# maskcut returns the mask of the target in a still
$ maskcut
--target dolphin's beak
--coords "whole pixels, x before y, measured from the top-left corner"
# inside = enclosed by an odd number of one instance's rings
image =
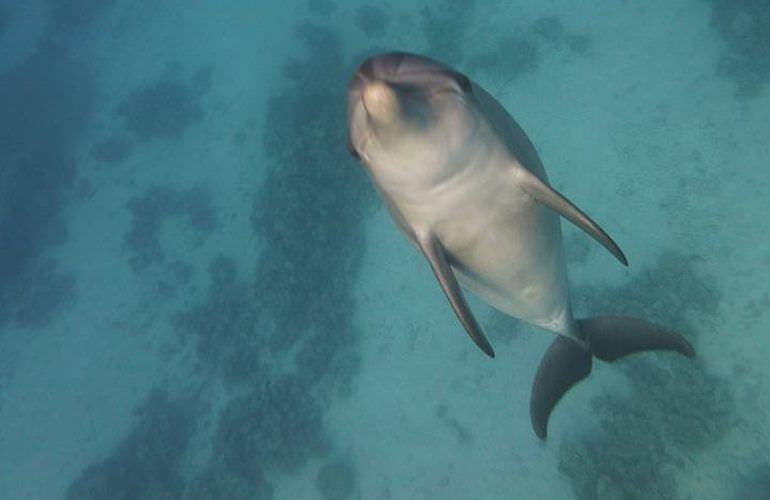
[[[389,124],[393,124],[399,117],[401,109],[398,97],[394,89],[387,83],[381,80],[365,82],[361,94],[362,103],[368,114],[376,123],[384,125]]]

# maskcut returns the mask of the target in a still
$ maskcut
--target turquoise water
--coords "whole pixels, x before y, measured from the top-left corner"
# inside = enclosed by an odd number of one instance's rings
[[[241,0],[186,2],[0,0],[0,500],[181,499],[614,499],[770,499],[770,367],[769,207],[770,105],[770,2],[711,0],[594,3],[470,1],[360,3],[319,0],[287,2],[272,6]],[[633,314],[685,334],[699,353],[693,362],[672,354],[646,354],[595,366],[593,374],[559,402],[544,443],[532,433],[528,411],[530,382],[553,335],[500,314],[473,297],[469,302],[498,354],[490,361],[466,338],[422,257],[402,238],[346,144],[346,89],[351,73],[366,56],[394,48],[429,55],[460,69],[498,98],[533,139],[553,184],[602,225],[622,247],[631,264],[625,269],[583,233],[563,225],[575,314]]]

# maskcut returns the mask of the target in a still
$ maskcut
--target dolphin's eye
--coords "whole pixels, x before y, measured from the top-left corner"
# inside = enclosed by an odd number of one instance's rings
[[[472,85],[468,77],[463,74],[458,72],[459,73],[455,73],[455,80],[458,85],[463,92],[470,93],[472,90]]]

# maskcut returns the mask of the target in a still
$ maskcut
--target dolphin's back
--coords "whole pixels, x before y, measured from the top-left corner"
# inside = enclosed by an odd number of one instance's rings
[[[522,128],[496,99],[480,86],[474,83],[473,92],[479,107],[499,136],[501,142],[505,144],[511,154],[525,167],[542,180],[547,182],[547,175],[537,152],[533,144]]]

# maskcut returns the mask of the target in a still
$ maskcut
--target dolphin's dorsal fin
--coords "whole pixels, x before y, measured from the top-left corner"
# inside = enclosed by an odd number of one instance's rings
[[[539,202],[560,214],[592,237],[614,255],[623,265],[627,266],[628,262],[622,251],[607,233],[587,215],[561,194],[543,181],[530,171],[520,165],[516,165],[515,170],[518,183],[525,192]]]
[[[443,246],[437,236],[431,232],[423,233],[415,232],[415,239],[417,244],[429,263],[434,274],[451,305],[457,317],[475,344],[488,356],[494,358],[494,351],[477,322],[465,299],[462,291],[449,263]]]

